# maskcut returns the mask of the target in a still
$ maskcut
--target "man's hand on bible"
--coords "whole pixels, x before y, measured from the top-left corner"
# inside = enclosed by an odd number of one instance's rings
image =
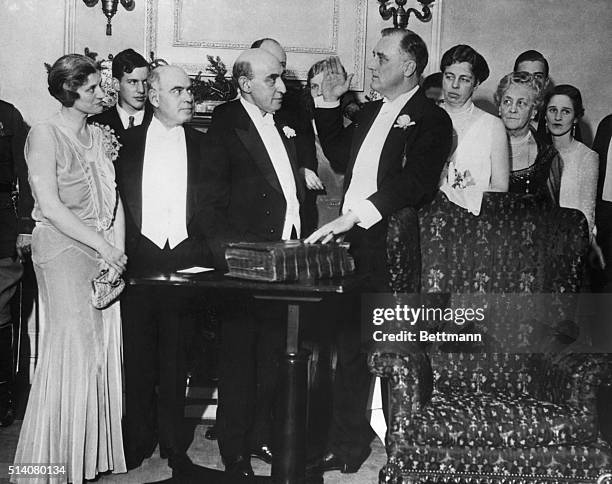
[[[357,224],[359,220],[355,213],[349,210],[347,213],[326,224],[311,234],[304,242],[308,244],[319,242],[325,244],[332,240],[340,241],[343,237],[335,237],[347,232]]]

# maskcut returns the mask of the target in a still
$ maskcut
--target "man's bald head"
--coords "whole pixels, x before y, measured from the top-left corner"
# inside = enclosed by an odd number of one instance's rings
[[[240,84],[240,78],[245,77],[249,79],[253,79],[255,69],[264,66],[273,66],[281,63],[276,56],[260,48],[253,48],[244,51],[239,55],[234,64],[232,74],[234,79]]]
[[[149,87],[159,89],[161,84],[167,80],[174,77],[181,76],[187,76],[186,72],[180,67],[172,65],[162,65],[157,67],[150,72],[147,80]]]
[[[282,97],[286,90],[281,77],[284,70],[279,61],[275,56],[260,48],[245,50],[236,60],[233,67],[233,76],[236,81],[245,100],[257,106],[264,113],[273,113],[281,107]]]
[[[270,38],[264,38],[256,41],[251,45],[251,48],[259,48],[268,52],[276,57],[279,61],[284,69],[286,68],[286,64],[287,58],[286,53],[280,43],[274,39]]]
[[[170,65],[156,67],[149,75],[148,81],[150,89],[149,94],[149,100],[154,109],[155,116],[165,125],[169,128],[180,125],[190,120],[193,114],[193,95],[191,89],[191,80],[185,71],[181,67]]]

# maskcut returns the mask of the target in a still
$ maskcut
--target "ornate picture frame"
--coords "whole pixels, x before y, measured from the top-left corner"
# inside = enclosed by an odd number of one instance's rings
[[[329,0],[322,2],[304,2],[300,0],[285,0],[281,3],[273,0],[235,0],[231,2],[220,0],[199,1],[195,0],[146,0],[145,33],[145,50],[182,67],[191,75],[206,71],[207,55],[219,56],[230,67],[241,51],[248,48],[255,39],[266,37],[275,38],[283,45],[288,55],[287,78],[304,81],[310,65],[327,56],[340,55],[348,71],[355,73],[350,89],[359,91],[364,89],[367,0]],[[255,11],[257,16],[257,22],[253,22]]]

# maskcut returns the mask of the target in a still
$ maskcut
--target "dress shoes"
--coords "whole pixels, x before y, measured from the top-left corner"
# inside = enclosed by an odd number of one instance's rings
[[[14,422],[15,418],[15,405],[12,396],[11,392],[2,388],[4,385],[0,383],[0,427],[5,427],[10,425]]]
[[[254,472],[251,466],[249,459],[242,455],[238,455],[230,458],[223,458],[223,462],[225,466],[226,473],[231,474],[237,477],[244,478],[249,478],[254,476]]]
[[[350,464],[345,462],[338,456],[331,452],[329,452],[324,455],[307,466],[307,475],[318,475],[330,471],[338,470],[343,474],[355,473],[358,471],[362,464],[369,454],[369,452],[366,453],[364,458],[357,464]]]
[[[168,461],[168,465],[172,470],[173,477],[183,476],[187,476],[194,469],[194,465],[190,458],[183,452],[178,452],[171,450],[167,451]]]
[[[271,449],[269,445],[265,443],[251,449],[251,457],[253,457],[261,460],[268,464],[272,464],[273,456]]]
[[[154,452],[157,445],[156,439],[146,446],[142,445],[134,449],[128,446],[124,446],[125,451],[126,467],[128,471],[135,469],[141,466],[144,460],[150,458]],[[124,437],[124,443],[125,441],[125,435]]]

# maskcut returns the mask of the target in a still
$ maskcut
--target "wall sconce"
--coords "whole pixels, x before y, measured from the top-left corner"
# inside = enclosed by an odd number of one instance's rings
[[[105,16],[107,17],[106,34],[108,36],[112,35],[112,29],[111,20],[117,11],[119,1],[124,8],[128,11],[132,11],[135,7],[135,0],[101,0],[102,10]],[[87,7],[94,7],[98,2],[98,0],[83,0],[83,1]]]
[[[429,5],[435,1],[433,0],[417,0],[422,6],[422,12],[420,12],[414,8],[405,9],[404,6],[407,2],[407,0],[394,0],[398,7],[388,7],[387,4],[390,0],[378,0],[380,4],[379,10],[380,14],[384,20],[389,20],[393,15],[393,21],[394,27],[404,29],[407,27],[410,14],[413,13],[420,21],[425,22],[429,21],[432,17]]]

